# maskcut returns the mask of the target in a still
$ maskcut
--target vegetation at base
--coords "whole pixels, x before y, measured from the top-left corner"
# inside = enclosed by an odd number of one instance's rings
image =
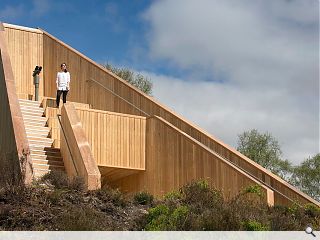
[[[79,179],[69,181],[63,173],[52,171],[41,179],[35,182],[30,186],[8,186],[4,188],[0,188],[0,230],[17,231],[25,230],[30,231],[42,230],[51,231],[57,230],[62,231],[89,230],[141,230],[141,218],[145,218],[147,212],[141,207],[137,207],[133,202],[129,200],[119,191],[108,187],[104,189],[93,191],[84,191]]]
[[[108,63],[106,64],[102,64],[102,66],[118,76],[137,88],[143,92],[151,96],[152,92],[153,83],[152,83],[150,78],[146,77],[139,73],[135,73],[135,72],[127,68],[121,68],[113,66]]]
[[[288,207],[282,206],[269,207],[263,200],[264,195],[260,186],[249,186],[241,191],[233,199],[225,200],[221,192],[210,187],[206,180],[192,182],[179,189],[168,193],[160,199],[155,199],[150,193],[144,192],[126,196],[118,190],[107,187],[101,190],[93,191],[83,191],[79,179],[70,181],[62,173],[52,172],[40,180],[35,182],[30,187],[18,186],[8,186],[0,189],[0,230],[10,231],[15,230],[23,230],[27,231],[42,230],[53,231],[58,230],[62,231],[109,230],[137,230],[160,231],[167,230],[171,231],[182,230],[240,230],[253,231],[276,230],[303,230],[307,224],[311,224],[315,230],[320,230],[320,208],[312,204],[301,206],[294,204]],[[77,184],[71,182],[76,180]]]
[[[310,223],[316,229],[320,229],[320,208],[312,204],[301,206],[294,204],[290,207],[278,206],[270,207],[264,201],[264,195],[261,188],[257,185],[247,187],[236,196],[228,201],[224,200],[223,196],[221,192],[210,188],[206,181],[201,180],[186,185],[178,191],[173,191],[166,194],[162,201],[158,201],[156,206],[149,209],[149,213],[143,229],[151,231],[168,231],[177,230],[182,231],[186,230],[199,231],[205,230],[218,231],[236,231],[240,230],[247,231],[262,231],[273,230],[271,231],[303,230],[306,223]]]
[[[245,194],[246,193],[253,193],[257,194],[257,196],[261,197],[263,194],[261,187],[258,185],[251,185],[244,189],[243,193]]]
[[[260,223],[256,221],[251,221],[249,220],[242,223],[243,230],[250,231],[267,231],[269,230],[268,226],[265,226]]]
[[[150,193],[143,191],[144,192],[139,192],[134,195],[134,201],[139,204],[144,205],[148,205],[152,204],[154,199],[153,195],[150,194]]]

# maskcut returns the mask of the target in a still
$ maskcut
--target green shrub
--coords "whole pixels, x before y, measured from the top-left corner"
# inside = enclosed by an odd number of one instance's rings
[[[171,225],[173,229],[171,230],[183,230],[181,229],[185,230],[185,226],[187,219],[187,215],[188,217],[189,210],[187,206],[180,206],[175,209],[174,209],[172,213],[169,217],[169,221],[170,227]]]
[[[204,211],[207,209],[211,209],[220,208],[223,204],[224,200],[221,192],[213,189],[210,189],[208,184],[207,181],[202,180],[200,181],[195,181],[188,184],[181,188],[181,194],[182,198],[181,200],[184,205],[188,205],[193,212],[197,212],[199,213]]]
[[[252,185],[247,187],[246,187],[243,192],[244,193],[254,193],[258,195],[258,196],[262,196],[263,194],[262,189],[260,185]]]
[[[182,194],[181,191],[174,190],[170,192],[168,192],[168,193],[164,195],[164,199],[167,200],[178,200],[182,198]]]
[[[181,230],[187,230],[185,226],[189,210],[187,206],[178,206],[177,208],[171,209],[167,206],[162,204],[158,206],[149,210],[148,221],[147,226],[146,224],[145,230],[150,231],[160,231]]]
[[[315,205],[310,203],[311,204],[308,204],[304,205],[305,213],[311,217],[319,217],[320,219],[320,207],[319,207]]]
[[[253,220],[249,220],[242,223],[243,230],[250,231],[268,231],[269,229],[269,227],[264,225],[259,222]]]
[[[149,211],[147,223],[145,230],[150,231],[157,231],[166,230],[168,224],[169,208],[165,205],[162,204],[150,209]]]
[[[118,189],[114,189],[109,186],[105,186],[103,187],[105,188],[94,191],[91,192],[91,193],[96,196],[102,201],[105,202],[103,203],[109,202],[113,203],[115,206],[124,207],[127,205],[127,201],[125,197],[122,192]]]
[[[147,205],[152,204],[154,199],[153,195],[150,194],[150,193],[143,191],[145,192],[140,192],[135,194],[134,197],[134,201],[139,204],[143,205]]]

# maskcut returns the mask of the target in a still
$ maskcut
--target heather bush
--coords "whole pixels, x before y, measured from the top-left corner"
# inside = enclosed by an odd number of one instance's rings
[[[224,231],[236,231],[240,230],[247,231],[287,230],[294,231],[299,231],[304,230],[306,224],[310,224],[316,229],[320,229],[320,208],[312,204],[301,206],[295,203],[290,206],[277,206],[271,207],[266,204],[262,188],[257,185],[249,186],[239,192],[239,194],[229,200],[225,200],[221,192],[215,189],[211,189],[205,180],[191,182],[177,191],[173,191],[166,194],[163,199],[154,207],[150,209],[144,228],[146,230],[178,230],[182,231],[186,230],[203,231],[201,230]]]
[[[70,189],[77,191],[83,191],[84,189],[84,180],[81,176],[68,177],[66,173],[61,171],[50,171],[41,178],[34,183],[34,184],[39,186],[39,184],[50,184],[54,186],[56,188],[61,189],[65,188]]]
[[[250,231],[265,231],[269,230],[269,227],[262,224],[256,221],[246,220],[248,221],[243,222],[242,224],[243,230]]]
[[[154,199],[153,195],[150,194],[150,193],[143,191],[144,192],[139,192],[134,195],[134,201],[139,204],[144,205],[148,205],[152,204]]]
[[[96,210],[88,207],[81,207],[71,206],[64,209],[62,213],[57,216],[55,223],[55,227],[61,231],[91,231],[108,230],[112,229],[106,229],[106,225],[103,214],[100,213]]]
[[[0,189],[0,230],[12,231],[17,230],[121,230],[184,231],[188,230],[199,231],[236,231],[240,230],[249,231],[302,231],[308,223],[316,230],[320,230],[320,208],[312,204],[301,205],[294,203],[289,206],[268,206],[262,193],[262,189],[258,186],[248,186],[237,195],[226,200],[220,191],[210,188],[206,181],[195,181],[168,193],[160,200],[145,192],[137,194],[129,198],[118,190],[107,187],[94,191],[78,191],[67,181],[57,180],[57,176],[52,173],[43,180],[35,182],[35,184],[27,187],[23,186],[8,186]]]

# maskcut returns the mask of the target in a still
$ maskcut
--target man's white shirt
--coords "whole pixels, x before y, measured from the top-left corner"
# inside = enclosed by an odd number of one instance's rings
[[[57,75],[56,83],[57,83],[58,90],[67,90],[68,83],[70,83],[70,73],[68,72],[58,72]]]

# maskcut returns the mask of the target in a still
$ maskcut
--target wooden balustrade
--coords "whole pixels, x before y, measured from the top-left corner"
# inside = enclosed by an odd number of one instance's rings
[[[146,122],[146,118],[138,116],[89,109],[77,108],[78,114],[81,120],[82,125],[85,132],[98,165],[102,167],[103,166],[126,168],[145,169],[145,142]]]
[[[60,148],[64,163],[67,174],[73,176],[77,175],[77,176],[83,177],[87,189],[92,190],[101,188],[101,175],[99,171],[98,167],[93,157],[90,146],[86,137],[79,118],[75,109],[72,103],[64,104],[61,110],[61,131],[60,135],[62,140],[61,148]]]
[[[16,92],[16,84],[13,72],[8,49],[5,37],[4,26],[0,22],[0,103],[1,107],[0,122],[0,185],[5,186],[8,184],[18,184],[22,182],[29,185],[32,181],[33,175],[32,164],[32,160],[30,156],[30,150],[19,102]]]

